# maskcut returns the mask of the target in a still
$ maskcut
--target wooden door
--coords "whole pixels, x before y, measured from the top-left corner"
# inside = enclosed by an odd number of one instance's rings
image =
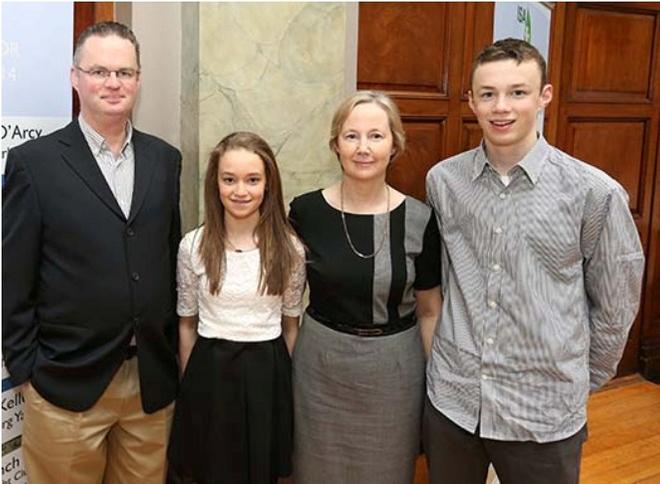
[[[658,123],[660,115],[660,3],[554,3],[551,31],[549,75],[555,89],[555,98],[546,111],[545,136],[551,144],[606,171],[623,185],[630,195],[630,206],[648,257],[644,305],[633,327],[619,370],[620,376],[640,370],[640,345],[642,350],[642,370],[647,376],[660,371],[660,227],[660,197],[658,167]],[[493,3],[360,3],[358,43],[358,89],[382,89],[391,94],[400,108],[408,140],[407,151],[390,170],[388,181],[397,188],[420,199],[424,198],[424,181],[427,170],[438,161],[477,145],[481,138],[481,132],[467,104],[469,73],[474,55],[492,41]]]
[[[78,37],[85,29],[95,23],[103,21],[110,21],[114,19],[114,2],[74,2],[74,24],[72,44],[74,49]],[[79,100],[76,92],[72,89],[72,114],[75,118],[80,110]]]
[[[653,204],[649,234],[649,240],[647,252],[647,264],[645,296],[642,314],[642,320],[640,358],[641,371],[644,376],[655,381],[660,381],[660,148],[656,148],[655,180],[653,198]],[[660,134],[656,142],[656,146],[660,146]]]
[[[423,200],[425,196],[424,180],[427,170],[440,160],[476,145],[481,138],[480,131],[467,104],[470,65],[475,54],[492,40],[493,3],[361,3],[359,11],[358,50],[358,88],[383,90],[390,93],[400,108],[408,143],[407,149],[390,170],[387,180],[397,189]]]
[[[658,238],[650,240],[654,191],[657,205],[657,175],[658,130],[660,115],[660,4],[567,3],[558,5],[556,13],[560,19],[562,36],[552,43],[557,52],[550,62],[561,66],[560,72],[554,73],[556,117],[551,119],[552,129],[557,134],[556,146],[576,157],[600,168],[619,181],[630,195],[629,204],[646,253],[656,260],[649,259],[647,286],[642,308],[632,328],[623,358],[619,366],[619,376],[638,371],[640,344],[648,348],[647,353],[650,358],[651,342],[656,345],[655,356],[660,362],[660,307],[658,303]],[[657,220],[654,229],[657,235]],[[656,244],[653,251],[650,244]]]

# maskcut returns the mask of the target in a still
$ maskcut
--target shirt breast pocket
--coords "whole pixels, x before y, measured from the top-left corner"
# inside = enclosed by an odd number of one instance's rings
[[[569,202],[558,199],[553,203],[536,209],[532,206],[528,207],[520,219],[521,232],[524,236],[523,240],[528,250],[539,268],[545,269],[547,273],[560,280],[567,282],[571,281],[581,273],[582,263],[582,256],[580,248],[580,236],[581,222],[575,209]]]

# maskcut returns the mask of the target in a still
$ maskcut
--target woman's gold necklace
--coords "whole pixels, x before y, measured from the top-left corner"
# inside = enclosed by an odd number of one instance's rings
[[[372,254],[365,254],[361,252],[356,248],[351,239],[348,231],[344,209],[344,200],[343,181],[340,185],[340,209],[341,217],[344,233],[350,248],[355,255],[361,258],[366,259],[374,258],[379,253],[383,246],[388,233],[389,223],[385,226],[379,245]],[[389,218],[390,202],[390,190],[388,185],[386,185],[387,199],[387,205],[386,214]]]

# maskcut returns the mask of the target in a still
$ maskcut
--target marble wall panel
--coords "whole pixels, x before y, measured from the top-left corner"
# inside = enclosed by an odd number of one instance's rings
[[[199,132],[199,178],[204,177],[208,154],[221,138],[233,131],[250,130],[262,135],[276,151],[283,178],[285,201],[300,193],[330,184],[339,174],[337,160],[327,147],[330,122],[334,109],[345,94],[346,64],[346,3],[199,3],[199,103],[198,110]],[[200,212],[204,209],[200,198]]]

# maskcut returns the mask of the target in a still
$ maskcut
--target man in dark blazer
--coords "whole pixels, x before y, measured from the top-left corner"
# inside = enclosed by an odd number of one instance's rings
[[[9,150],[3,196],[3,308],[3,354],[13,382],[22,385],[26,401],[22,448],[30,483],[163,483],[165,474],[165,453],[177,386],[175,290],[175,263],[180,234],[179,199],[180,152],[163,141],[133,129],[130,118],[140,84],[139,45],[133,33],[120,23],[106,22],[90,27],[78,38],[70,77],[81,103],[80,117],[59,131]]]

